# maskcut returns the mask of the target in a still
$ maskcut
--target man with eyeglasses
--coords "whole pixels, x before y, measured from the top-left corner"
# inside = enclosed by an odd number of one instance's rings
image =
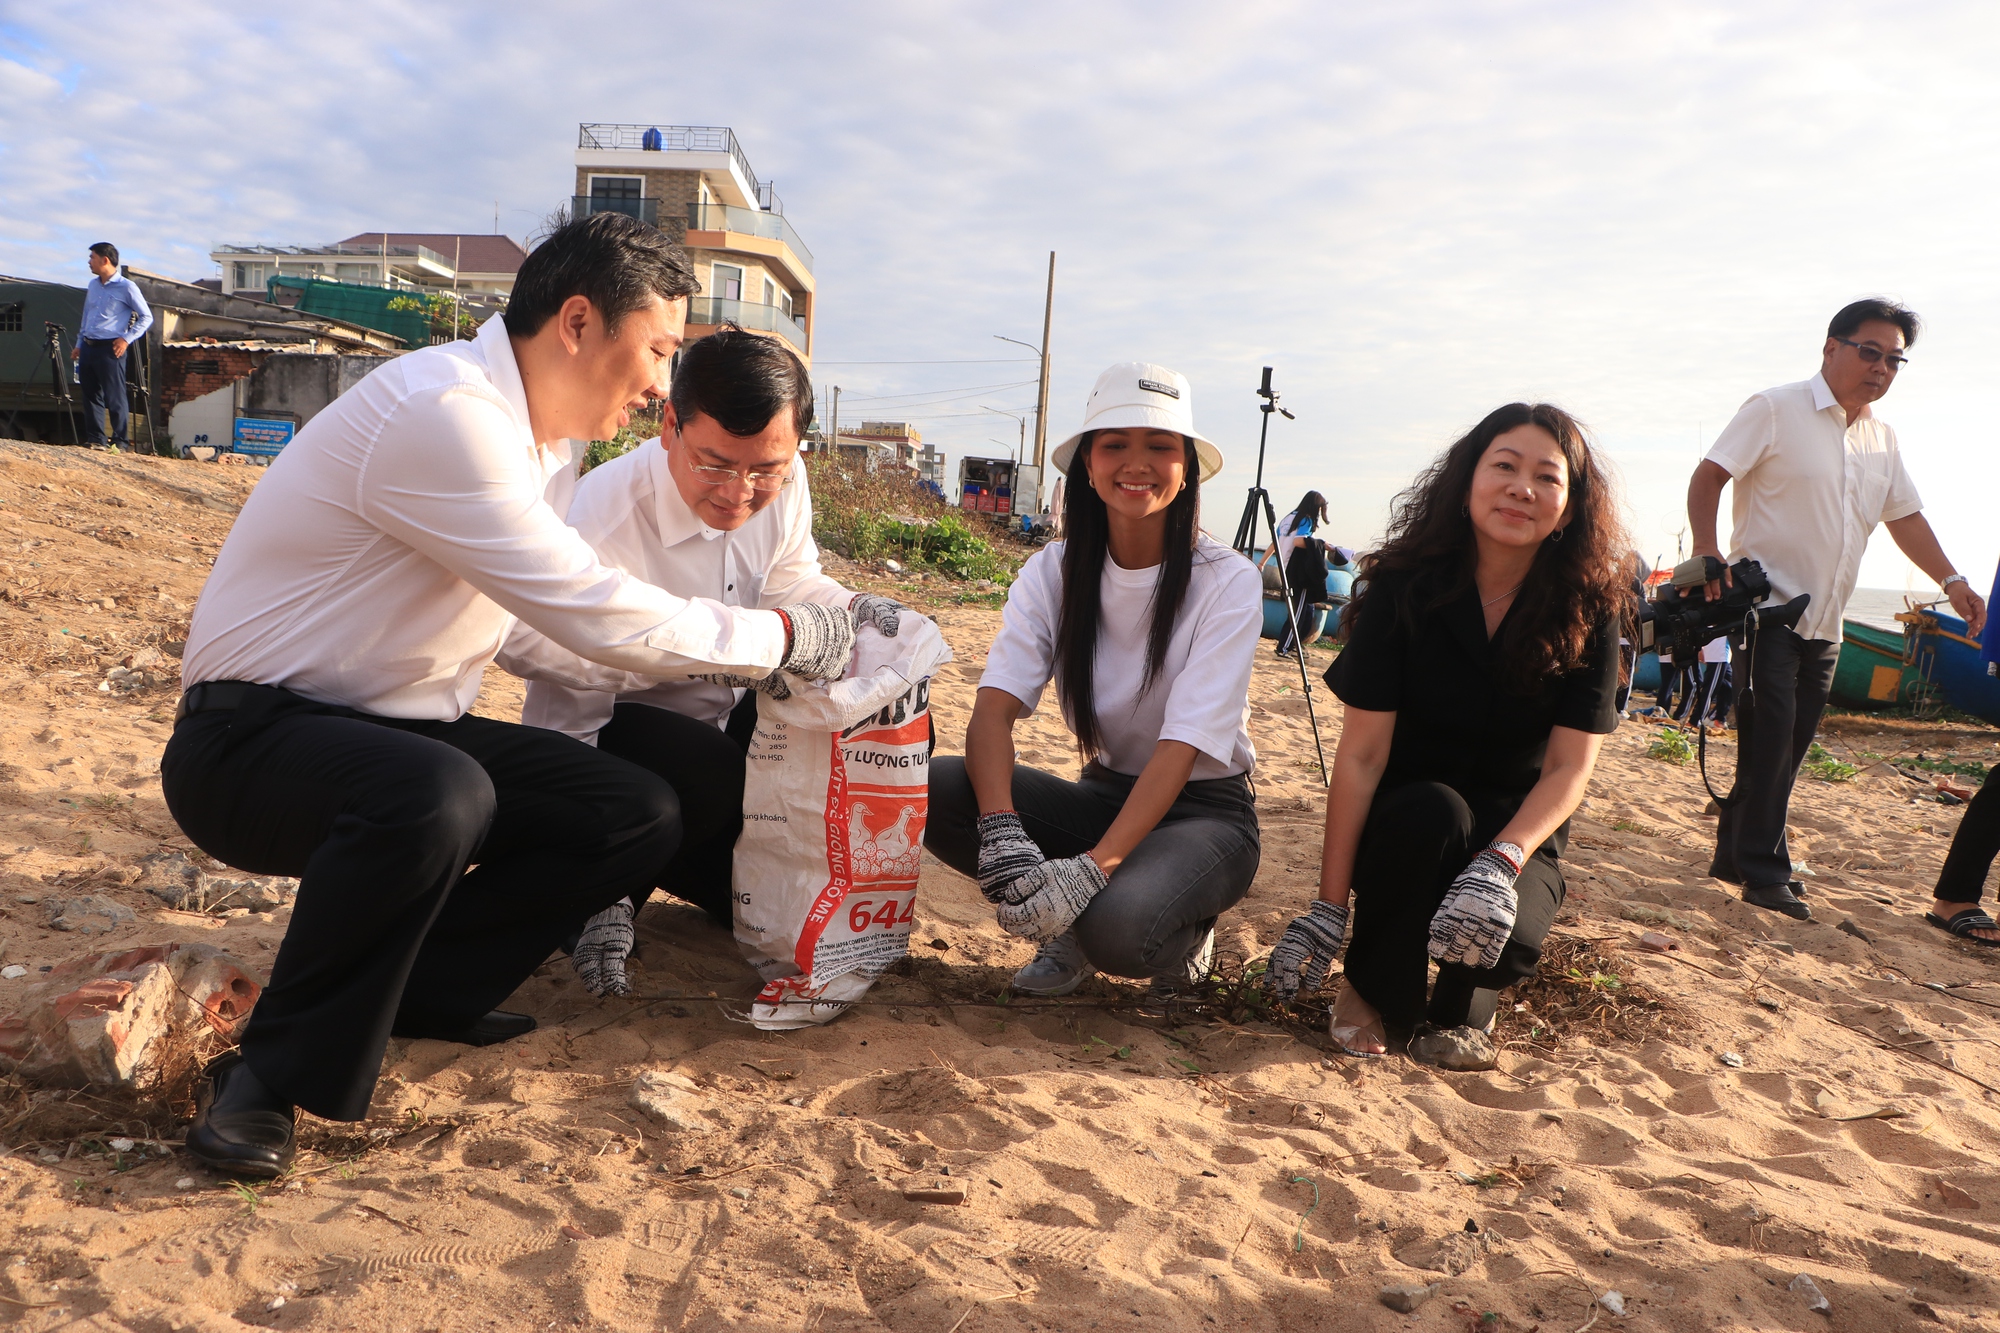
[[[1737,776],[1729,798],[1722,803],[1711,875],[1741,887],[1744,901],[1803,921],[1811,918],[1800,881],[1794,878],[1785,827],[1789,796],[1825,706],[1842,638],[1842,619],[1871,531],[1882,523],[1905,555],[1936,582],[1976,637],[1985,621],[1985,603],[1944,554],[1903,463],[1895,432],[1871,412],[1903,367],[1921,326],[1915,313],[1884,299],[1866,299],[1843,307],[1829,325],[1819,373],[1807,381],[1772,388],[1747,400],[1691,477],[1687,501],[1695,555],[1721,558],[1716,531],[1720,491],[1734,481],[1734,527],[1728,560],[1757,559],[1771,581],[1774,605],[1806,592],[1812,598],[1796,630],[1764,628],[1743,665],[1737,700],[1739,731]],[[1722,593],[1719,581],[1707,585],[1711,600]]]
[[[845,608],[888,635],[897,631],[897,603],[852,592],[823,573],[812,534],[811,502],[798,445],[812,413],[813,391],[803,362],[779,341],[727,324],[683,350],[663,412],[663,434],[587,473],[579,484],[567,518],[604,563],[677,595],[744,609],[813,604]],[[565,733],[658,774],[679,797],[680,844],[659,869],[656,886],[701,908],[720,926],[730,926],[732,851],[742,824],[745,754],[756,717],[752,681],[706,673],[615,693],[569,686],[544,678],[530,680],[522,721]],[[634,904],[625,900],[591,920],[571,949],[580,978],[596,994],[626,993],[625,961],[633,945]],[[508,655],[535,659],[537,632],[524,625],[508,645]],[[790,687],[776,674],[753,688],[780,695]]]

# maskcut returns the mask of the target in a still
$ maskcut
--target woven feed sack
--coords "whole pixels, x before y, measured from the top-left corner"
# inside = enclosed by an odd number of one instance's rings
[[[747,959],[766,983],[753,1004],[751,1022],[762,1029],[788,1029],[826,1022],[839,1015],[908,950],[927,813],[931,677],[953,655],[934,622],[905,609],[893,640],[866,626],[859,631],[848,676],[837,682],[794,682],[788,700],[758,699],[758,723],[747,755],[743,832],[734,850],[734,931]]]

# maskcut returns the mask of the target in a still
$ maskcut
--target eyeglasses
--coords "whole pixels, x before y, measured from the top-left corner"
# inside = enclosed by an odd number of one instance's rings
[[[1900,354],[1890,353],[1885,354],[1881,349],[1873,346],[1859,343],[1847,338],[1836,336],[1835,341],[1855,349],[1858,356],[1865,362],[1871,364],[1886,359],[1891,372],[1898,371],[1908,362],[1908,358]]]
[[[716,486],[745,481],[757,492],[775,492],[787,486],[793,477],[789,466],[782,471],[761,471],[741,472],[733,469],[703,466],[690,462],[688,466],[695,477],[706,485]],[[677,442],[686,447],[682,432],[677,428],[675,432]]]

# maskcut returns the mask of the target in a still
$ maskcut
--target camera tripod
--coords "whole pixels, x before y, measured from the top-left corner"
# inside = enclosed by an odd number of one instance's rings
[[[1275,412],[1295,421],[1294,414],[1278,405],[1279,394],[1271,387],[1272,367],[1263,367],[1262,383],[1256,394],[1263,399],[1259,409],[1262,414],[1255,484],[1250,488],[1234,543],[1236,549],[1255,559],[1258,515],[1260,511],[1270,531],[1273,549],[1278,543],[1277,519],[1272,501],[1262,482],[1266,443],[1271,415]],[[1323,786],[1330,786],[1330,781],[1305,658],[1305,647],[1284,561],[1275,554],[1287,620],[1313,735]]]
[[[44,350],[50,371],[54,397],[60,405],[73,445],[80,443],[74,414],[75,408],[63,352],[67,337],[64,326],[45,320]],[[24,378],[17,391],[14,405],[8,416],[6,429],[11,433],[15,428],[33,377],[32,370]],[[17,309],[26,303],[17,302],[7,308]]]

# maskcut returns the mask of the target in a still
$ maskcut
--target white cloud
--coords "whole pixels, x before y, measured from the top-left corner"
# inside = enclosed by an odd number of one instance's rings
[[[83,245],[109,235],[139,264],[201,277],[214,240],[321,241],[369,228],[485,230],[524,234],[568,193],[576,122],[622,120],[732,125],[816,255],[822,296],[820,376],[861,398],[1029,379],[1018,365],[862,366],[835,362],[1007,357],[995,333],[1036,340],[1046,252],[1060,252],[1051,438],[1065,434],[1104,363],[1146,355],[1191,375],[1201,418],[1233,458],[1211,493],[1211,527],[1231,528],[1255,448],[1257,367],[1273,363],[1297,423],[1276,423],[1267,480],[1283,505],[1310,484],[1333,496],[1337,531],[1358,545],[1379,531],[1388,499],[1437,448],[1501,400],[1547,395],[1590,420],[1625,477],[1642,547],[1671,554],[1685,478],[1700,448],[1749,392],[1812,373],[1824,320],[1844,300],[1876,290],[1909,299],[1931,322],[1912,367],[1887,403],[1949,550],[1981,584],[1999,553],[1983,503],[2000,485],[1981,410],[1985,363],[2000,327],[1988,218],[1994,205],[1996,12],[1984,6],[1598,4],[936,4],[884,1],[820,6],[356,5],[243,16],[223,5],[47,7],[0,21],[0,270],[72,277]],[[1032,405],[1031,388],[923,408],[925,433],[961,453],[1015,433],[1001,417],[951,414]],[[1863,581],[1900,586],[1905,566],[1881,540]]]

